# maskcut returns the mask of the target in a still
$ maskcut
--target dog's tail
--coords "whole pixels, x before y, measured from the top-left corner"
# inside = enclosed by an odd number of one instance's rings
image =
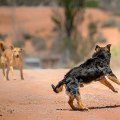
[[[4,42],[0,41],[0,49],[3,51],[5,51]]]
[[[52,84],[51,86],[54,92],[57,93],[61,92],[63,89],[64,83],[65,85],[64,78],[62,81],[58,82],[59,83],[55,86]]]

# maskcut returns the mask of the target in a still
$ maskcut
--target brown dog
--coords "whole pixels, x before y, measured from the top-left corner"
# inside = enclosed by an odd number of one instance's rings
[[[3,74],[4,79],[10,80],[9,79],[9,72],[10,70],[12,74],[12,78],[15,79],[16,79],[15,76],[13,68],[15,67],[19,68],[22,81],[24,79],[23,74],[23,60],[21,55],[22,49],[20,48],[15,48],[11,46],[12,47],[6,48],[5,47],[4,42],[0,42],[0,47],[2,51],[1,57],[0,60],[1,58],[1,63]],[[5,72],[5,68],[7,68],[6,74]]]

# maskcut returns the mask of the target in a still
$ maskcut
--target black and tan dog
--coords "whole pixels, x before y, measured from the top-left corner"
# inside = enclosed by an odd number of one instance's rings
[[[79,90],[79,87],[82,83],[83,85],[86,84],[91,83],[93,81],[98,81],[110,89],[114,92],[117,92],[113,86],[109,83],[105,77],[106,76],[111,80],[117,84],[120,85],[120,81],[117,78],[112,71],[110,67],[110,60],[111,56],[110,49],[111,45],[109,43],[108,45],[104,47],[100,47],[97,45],[95,49],[95,53],[93,54],[92,58],[89,59],[82,64],[77,67],[76,67],[72,69],[65,75],[63,80],[58,83],[56,87],[53,84],[52,87],[54,92],[58,93],[62,91],[64,84],[65,86],[67,95],[69,96],[69,100],[68,103],[73,110],[79,110],[77,109],[84,110],[88,110],[88,108],[84,107],[83,103],[82,102]],[[74,99],[76,99],[78,104],[78,107],[80,108],[76,108],[73,104]]]

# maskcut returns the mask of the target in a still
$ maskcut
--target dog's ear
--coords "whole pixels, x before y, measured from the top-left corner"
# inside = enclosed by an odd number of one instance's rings
[[[107,50],[105,51],[110,51],[111,45],[112,44],[107,44],[109,45],[106,45],[105,49]]]
[[[100,50],[100,46],[96,45],[95,50],[96,52]]]
[[[24,51],[23,50],[23,48],[20,48],[20,52]]]

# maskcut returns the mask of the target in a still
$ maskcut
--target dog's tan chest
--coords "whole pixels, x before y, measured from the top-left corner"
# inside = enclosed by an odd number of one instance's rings
[[[21,64],[21,62],[20,58],[15,58],[13,64],[14,67],[19,67]]]

